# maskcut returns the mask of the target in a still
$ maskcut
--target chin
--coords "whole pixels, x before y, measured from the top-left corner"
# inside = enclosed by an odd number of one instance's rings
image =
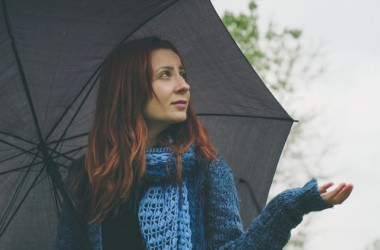
[[[179,123],[183,122],[187,120],[187,117],[185,116],[183,117],[178,117],[175,119],[173,119],[173,123]]]

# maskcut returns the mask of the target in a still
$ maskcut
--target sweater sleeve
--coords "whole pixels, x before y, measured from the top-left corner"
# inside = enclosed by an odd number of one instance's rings
[[[101,227],[99,224],[88,225],[82,226],[83,222],[79,222],[77,221],[84,219],[79,216],[79,211],[75,211],[78,213],[78,217],[74,216],[69,207],[64,201],[59,215],[57,229],[56,239],[54,249],[57,250],[79,250],[84,249],[82,244],[89,244],[92,246],[91,249],[96,250],[102,250]],[[65,187],[67,191],[75,175],[79,174],[79,171],[83,170],[84,158],[82,157],[73,162],[70,167],[68,175],[65,181]],[[84,193],[84,188],[85,184],[84,182],[81,188],[80,186],[80,193]],[[86,228],[80,228],[83,226]]]
[[[241,220],[237,193],[231,169],[220,156],[217,161],[213,161],[208,168],[208,177],[206,219],[206,233],[208,249],[241,249],[264,250],[278,250],[284,248],[290,237],[290,231],[300,223],[304,215],[312,211],[319,211],[331,207],[333,207],[322,199],[318,191],[316,179],[314,179],[307,183],[304,187],[300,188],[289,189],[281,193],[271,200],[259,216],[256,217],[246,232],[243,231]]]
[[[54,249],[57,250],[82,250],[83,248],[82,244],[84,244],[84,239],[80,237],[82,233],[79,228],[78,222],[76,222],[74,217],[69,213],[67,207],[65,207],[61,210],[60,214],[56,239]],[[102,250],[101,226],[98,224],[92,224],[94,225],[89,225],[87,229],[88,231],[86,235],[89,237],[89,244],[91,245],[91,249],[96,250]]]
[[[76,225],[73,217],[68,213],[67,208],[62,208],[59,218],[58,227],[56,238],[55,246],[55,250],[66,250],[70,249],[77,250],[75,249],[80,250],[80,244],[79,233],[80,235],[79,229],[74,225]]]
[[[59,250],[74,249],[72,250],[80,249],[79,229],[76,225],[75,221],[74,216],[69,213],[69,209],[66,203],[62,202],[62,207],[60,211],[58,221],[56,238],[55,245],[55,250]],[[65,186],[66,192],[70,185],[71,181],[73,177],[77,171],[77,161],[73,161],[69,169],[68,175],[65,181]]]

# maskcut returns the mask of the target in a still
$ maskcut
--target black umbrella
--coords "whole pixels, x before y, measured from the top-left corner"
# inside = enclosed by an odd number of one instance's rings
[[[133,0],[126,1],[108,0],[1,0],[0,21],[0,202],[0,249],[51,249],[55,238],[57,218],[64,195],[59,189],[61,176],[65,176],[71,161],[83,154],[92,117],[98,72],[105,56],[118,44],[129,39],[151,35],[155,35],[173,42],[183,56],[192,90],[192,97],[195,109],[201,117],[215,144],[234,171],[241,200],[242,217],[246,224],[254,218],[265,203],[279,157],[293,121],[270,93],[246,60],[226,30],[209,1],[201,0]]]

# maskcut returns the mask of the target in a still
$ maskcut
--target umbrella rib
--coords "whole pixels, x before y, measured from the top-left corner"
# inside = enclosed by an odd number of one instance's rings
[[[59,153],[57,150],[57,152],[53,151],[59,155],[55,157],[52,158],[58,158],[60,156],[66,158],[68,160],[72,161],[75,159],[67,156],[67,155],[78,151],[82,150],[82,149],[87,147],[87,145],[84,145],[80,146],[76,148],[70,150],[63,153]]]
[[[13,147],[23,152],[24,153],[28,153],[32,155],[40,157],[37,153],[35,153],[30,150],[25,149],[14,144],[6,141],[2,139],[0,139],[0,143],[1,142],[8,145]],[[15,158],[14,156],[13,158]]]
[[[86,147],[88,146],[84,145],[83,146],[67,151],[63,153],[52,151],[58,155],[52,157],[55,159],[56,159],[60,157],[63,157],[67,159],[68,160],[73,161],[74,159],[67,156],[67,154],[70,154],[77,151],[81,150]],[[42,161],[35,163],[24,166],[1,172],[0,171],[0,175],[8,174],[9,173],[14,172],[28,168],[32,167],[39,164],[43,163],[43,161]],[[69,167],[59,162],[55,162],[55,164],[62,166],[61,167],[67,168]],[[19,155],[9,158],[7,158],[7,160],[15,158],[21,154],[17,154]],[[4,162],[5,161],[0,161],[0,163]],[[35,154],[34,156],[39,156]]]
[[[3,9],[7,31],[10,38],[11,39],[12,49],[17,63],[26,97],[30,107],[33,119],[33,122],[37,131],[38,136],[40,143],[38,143],[38,148],[41,152],[44,159],[50,167],[47,169],[49,174],[53,178],[59,178],[59,174],[55,173],[57,176],[53,177],[54,173],[50,172],[55,172],[51,165],[53,164],[52,158],[49,154],[46,145],[46,143],[42,135],[36,112],[32,98],[31,93],[29,89],[28,84],[22,63],[16,48],[15,40],[12,29],[10,23],[7,6],[5,0],[2,0]],[[26,199],[30,193],[35,184],[40,177],[46,166],[43,166],[34,180],[30,187],[25,194],[9,218],[4,227],[0,229],[0,237],[2,236],[21,207],[21,206]],[[95,85],[96,81],[93,81],[92,85],[90,89],[84,99],[81,103],[77,111],[72,118],[63,133],[60,139],[62,139],[72,124],[79,111],[83,106],[84,102]],[[69,106],[64,112],[57,123],[53,127],[50,131],[46,138],[47,139],[58,126],[59,122],[61,122],[64,116],[68,113]],[[92,79],[97,76],[98,72],[100,68],[101,64],[91,77],[82,90],[83,91],[90,84]],[[26,175],[31,169],[30,167],[24,176],[23,181],[19,185],[19,189],[25,182]],[[12,198],[13,202],[11,202],[12,206],[15,201],[16,203],[16,196],[18,196],[17,190]],[[75,102],[81,94],[81,92],[74,100],[70,105],[70,109]],[[20,148],[13,144],[8,142],[2,141],[7,144],[20,149]],[[124,40],[128,38],[134,31],[127,36]],[[55,149],[58,147],[59,143],[56,143]],[[38,154],[34,154],[35,158],[39,156]],[[28,152],[27,150],[21,149],[24,151]],[[10,211],[9,209],[6,211]]]
[[[98,73],[103,62],[95,71],[90,77],[75,97],[71,103],[70,103],[62,114],[57,121],[52,127],[50,131],[48,133],[46,137],[46,141],[48,139],[66,115],[70,109],[82,94],[84,91],[88,86],[88,85],[92,84],[92,85],[87,93],[84,97],[77,110],[62,134],[59,140],[60,141],[64,136],[79,112],[80,110],[83,106],[87,98],[94,87],[97,79]],[[97,77],[94,79],[92,78]]]
[[[32,152],[32,149],[28,150],[11,143],[6,141],[0,138],[0,142],[2,142],[13,147],[22,151],[22,152],[9,157],[0,161],[0,163],[6,162],[6,161],[14,159],[24,154],[25,153],[29,153],[33,155],[37,154]],[[0,130],[0,134],[3,134],[14,138],[33,145],[38,146],[36,144],[32,142],[20,137],[16,135],[1,131]],[[50,150],[59,155],[69,160],[74,160],[66,155],[68,153],[74,152],[79,149],[72,150],[62,154],[50,148]],[[88,133],[83,133],[61,140],[61,142],[65,141],[72,140],[88,135]],[[57,143],[60,141],[52,141],[47,145]],[[79,150],[84,148],[86,146],[81,146]]]
[[[85,102],[87,98],[91,92],[95,85],[97,78],[95,78],[95,79],[92,84],[92,85],[89,90],[84,97],[78,108],[71,119],[58,140],[57,144],[55,145],[54,150],[56,150],[59,145],[59,144],[66,134],[68,130],[74,121],[76,117],[79,113]],[[54,125],[52,129],[49,133],[47,137],[48,138],[58,125],[65,115],[67,113],[68,109],[67,109],[56,124]],[[82,89],[85,89],[90,82],[91,78],[86,84],[86,86]],[[73,105],[75,101],[68,105],[71,106]],[[95,73],[92,77],[95,75],[96,75]],[[76,96],[79,97],[80,95]]]
[[[246,185],[247,188],[250,195],[251,200],[253,203],[253,204],[256,208],[258,213],[261,213],[262,209],[262,208],[256,197],[256,195],[255,195],[251,186],[244,178],[240,178],[238,179],[239,183]]]
[[[22,186],[24,185],[26,176],[29,174],[29,168],[27,172],[26,171],[21,181],[17,186],[15,191],[12,196],[12,197],[5,210],[1,218],[0,219],[0,225],[3,225],[6,220],[8,216],[11,212],[12,208],[13,207],[17,197],[20,191],[21,187]],[[0,227],[0,238],[2,234],[2,229]]]
[[[0,176],[6,174],[19,171],[19,170],[28,169],[26,168],[31,168],[39,164],[44,163],[43,161],[40,161],[32,164],[30,164],[20,167],[9,170],[8,170],[1,172],[0,171]],[[68,168],[68,166],[58,162],[56,162],[54,163],[64,168]],[[58,158],[58,157],[59,156],[55,157]],[[73,151],[72,149],[71,151]]]
[[[51,178],[51,181],[57,185],[57,189],[60,191],[66,203],[68,203],[69,207],[69,211],[75,216],[78,221],[78,227],[79,225],[81,231],[80,232],[79,236],[83,245],[84,249],[89,250],[90,248],[90,244],[87,238],[86,239],[86,234],[84,230],[84,226],[83,224],[79,222],[79,218],[76,213],[74,206],[69,202],[71,202],[68,196],[65,191],[61,182],[60,175],[59,176],[55,176],[54,174],[49,174]],[[0,239],[6,230],[26,199],[31,191],[33,189],[45,168],[46,166],[44,165],[41,169],[36,177],[25,194],[8,220],[3,228],[0,228]],[[52,164],[53,162],[51,158],[50,158],[48,162],[46,164]],[[6,220],[4,215],[2,219],[1,217],[1,221],[2,221]],[[57,177],[59,177],[58,182],[54,182],[57,181]],[[10,208],[9,205],[7,211],[11,209]],[[20,183],[19,187],[22,184]],[[0,223],[1,226],[3,224],[1,223]],[[26,172],[25,177],[27,174]],[[6,213],[9,214],[9,212]]]
[[[2,142],[13,147],[22,151],[22,152],[9,157],[1,160],[0,163],[7,162],[5,161],[11,160],[23,155],[25,153],[30,153],[33,155],[35,155],[35,153],[32,153],[32,150],[28,150],[11,143],[6,141],[2,139],[0,139],[0,142]],[[27,140],[21,137],[7,132],[1,131],[0,130],[0,134],[1,134],[14,138],[23,142],[25,142],[35,146],[37,146],[34,142],[30,141]]]
[[[2,0],[3,10],[5,22],[6,29],[8,35],[11,40],[12,50],[14,54],[18,68],[21,77],[22,83],[26,96],[28,102],[30,107],[33,119],[33,122],[36,128],[40,141],[42,142],[43,137],[40,129],[36,113],[31,95],[28,85],[25,73],[23,68],[22,63],[16,48],[15,39],[12,28],[11,28],[7,5],[5,0]]]
[[[206,117],[207,116],[212,117],[210,116],[221,117],[233,117],[250,118],[268,119],[271,120],[282,120],[294,122],[298,122],[298,121],[288,117],[278,117],[268,116],[250,115],[230,114],[221,114],[203,113],[197,113],[198,116],[202,116]]]
[[[259,81],[264,88],[269,92],[272,97],[274,97],[267,86],[254,69],[253,65],[249,62],[248,58],[244,55],[243,51],[240,49],[238,44],[234,39],[232,35],[224,24],[222,19],[220,18],[217,18],[217,19],[225,31],[231,42],[236,45],[235,48],[237,48],[238,53],[239,53],[248,66],[250,67],[251,71],[260,81]],[[275,101],[282,110],[284,112],[287,114],[287,113],[283,108],[276,98],[274,98]],[[214,14],[218,17],[220,17],[219,16],[215,8],[213,7]],[[287,120],[295,122],[295,120],[293,120],[290,116],[286,119],[283,120]],[[266,118],[264,117],[257,117],[260,118]]]
[[[67,151],[62,153],[57,150],[49,148],[48,148],[52,153],[52,158],[56,159],[60,157],[64,158],[70,161],[72,161],[75,159],[73,158],[68,156],[68,154],[78,151],[88,146],[85,145],[82,145],[78,147]],[[54,155],[55,153],[55,157]],[[57,163],[56,161],[55,163]]]
[[[31,141],[25,139],[21,137],[14,134],[3,131],[0,131],[0,135],[1,134],[14,138],[19,140],[33,145],[36,146],[37,144]]]
[[[41,151],[44,161],[49,161],[49,157],[45,141],[44,141],[41,130],[39,124],[36,112],[26,77],[23,66],[16,47],[15,38],[13,34],[13,31],[10,24],[10,19],[8,13],[8,9],[5,0],[2,0],[3,10],[6,27],[8,35],[11,40],[12,50],[14,54],[18,68],[21,78],[24,91],[32,114],[33,122],[35,126],[39,141],[38,147],[38,151]],[[17,212],[22,203],[21,201],[18,207],[11,217],[7,224],[4,228],[2,232],[0,232],[0,237],[4,233],[10,222],[14,216]],[[31,189],[29,189],[25,195],[23,201],[27,196]],[[34,154],[35,158],[39,156],[38,154]],[[52,171],[48,171],[50,175],[54,170],[50,170]],[[42,167],[40,174],[42,173],[43,168]],[[29,168],[27,172],[29,172],[31,168]],[[23,150],[19,147],[16,148]],[[11,143],[6,144],[10,145]],[[15,145],[11,145],[13,146],[17,146]]]
[[[102,61],[87,81],[84,86],[80,91],[78,95],[75,97],[73,101],[63,113],[56,123],[49,132],[46,138],[48,138],[62,120],[69,110],[79,97],[91,81],[93,81],[93,84],[85,97],[79,106],[77,110],[68,124],[62,135],[60,139],[62,139],[71,125],[77,115],[82,107],[84,103],[84,102],[95,85],[96,81],[97,80],[99,76],[99,72],[101,68],[104,63],[104,61]],[[144,25],[148,22],[155,17],[160,14],[171,6],[178,2],[180,0],[177,0],[172,2],[163,8],[154,15],[149,18],[144,22],[143,22],[128,34],[118,43],[119,45],[126,41],[129,37]],[[97,77],[94,79],[92,78]]]
[[[56,153],[56,156],[52,157],[55,159],[62,157],[66,158],[68,160],[73,161],[74,159],[70,157],[69,157],[66,155],[80,150],[88,146],[81,146],[81,147],[70,150],[63,153],[58,152],[54,151],[52,152]],[[43,161],[38,162],[33,164],[28,164],[28,165],[1,172],[0,171],[0,175],[2,175],[28,168],[28,167],[32,167],[39,164],[43,163]],[[16,158],[21,155],[24,155],[24,152],[18,154],[8,158],[1,161],[0,162],[1,163],[6,162],[4,161],[10,160]],[[66,168],[69,167],[65,165],[58,162],[55,162],[56,164],[61,166],[62,167]],[[34,156],[38,156],[37,154],[33,154]]]
[[[58,143],[72,140],[82,137],[88,136],[88,134],[90,133],[86,132],[84,133],[83,133],[71,136],[71,137],[62,138],[61,140],[56,140],[48,142],[48,145]]]
[[[4,225],[3,224],[7,217],[11,212],[11,210],[15,203],[18,195],[20,192],[21,188],[25,183],[27,175],[28,176],[31,169],[32,168],[28,168],[24,175],[23,175],[22,179],[17,186],[15,191],[12,196],[11,200],[8,204],[7,208],[6,208],[4,213],[1,219],[0,220],[0,225]],[[6,226],[3,231],[1,228],[0,231],[0,238],[1,236],[5,230]],[[36,160],[36,156],[32,161],[31,164]]]
[[[36,177],[33,181],[31,185],[28,189],[23,197],[11,215],[8,220],[4,227],[1,229],[0,233],[0,237],[3,235],[13,219],[21,207],[21,206],[24,202],[33,188],[34,184],[36,183],[38,179],[41,175],[45,167],[43,166]],[[25,175],[26,176],[27,172]],[[21,186],[21,183],[20,184]]]
[[[8,162],[7,161],[15,159],[18,157],[22,156],[25,154],[23,152],[10,156],[9,157],[2,160],[1,159],[0,163]]]
[[[17,64],[20,74],[25,94],[32,114],[33,120],[39,140],[38,149],[42,154],[43,161],[49,162],[51,160],[47,149],[45,140],[44,139],[39,125],[37,116],[32,97],[30,92],[22,63],[16,48],[15,37],[14,37],[12,28],[11,28],[7,5],[5,0],[2,0],[3,10],[7,32],[11,40],[12,48]],[[54,170],[50,169],[49,174],[53,174]],[[13,146],[20,149],[22,148],[15,146],[17,145],[12,145]],[[36,158],[39,154],[34,154]],[[12,144],[8,143],[6,144],[10,145]],[[28,172],[31,169],[29,168]]]
[[[154,18],[159,15],[170,7],[176,3],[180,1],[181,0],[174,0],[174,1],[170,3],[166,6],[160,11],[159,11],[153,15],[144,22],[143,22],[139,25],[133,30],[122,39],[119,43],[120,44],[122,44],[124,42],[134,33],[147,23]]]
[[[0,176],[6,174],[19,171],[25,169],[31,168],[43,162],[41,161],[36,163],[30,164],[29,164],[25,166],[20,167],[9,170],[8,170],[1,172],[0,171]]]
[[[30,150],[21,147],[9,142],[2,139],[0,139],[0,143],[1,142],[21,151],[23,152],[18,154],[17,154],[2,160],[1,162],[4,162],[8,160],[14,159],[23,154],[27,153],[34,156],[34,157],[38,157],[42,159],[44,159],[45,158],[40,155],[32,151],[35,148],[29,149]],[[63,153],[58,152],[53,149],[45,147],[46,149],[50,149],[52,152],[56,154],[56,156],[52,158],[64,157],[68,160],[72,161],[73,159],[67,156],[67,154],[80,150],[86,147],[87,146],[81,146],[81,147],[73,149]],[[27,168],[29,167],[27,166],[23,166],[25,167],[22,167],[2,172],[0,172],[0,175],[6,174],[12,172]],[[4,134],[10,135],[14,137],[15,138],[22,140],[23,139],[14,135],[2,132]],[[31,142],[24,140],[23,141],[33,144]],[[54,163],[60,165],[62,165],[57,162]]]
[[[60,209],[62,205],[61,200],[59,196],[59,193],[55,187],[54,183],[53,183],[52,179],[49,178],[48,181],[49,181],[49,185],[51,188],[52,191],[53,189],[53,194],[52,194],[54,199],[56,211],[57,218],[58,217],[60,213],[59,209]]]

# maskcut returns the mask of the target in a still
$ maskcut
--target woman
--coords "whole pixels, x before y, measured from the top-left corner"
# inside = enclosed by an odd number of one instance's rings
[[[194,111],[190,102],[190,86],[186,80],[186,73],[177,49],[170,42],[154,37],[149,37],[129,42],[116,48],[106,59],[101,72],[94,123],[90,133],[88,149],[84,158],[76,162],[69,178],[71,198],[85,224],[92,249],[266,249],[281,249],[288,241],[291,229],[300,223],[304,214],[325,209],[341,203],[347,198],[352,190],[352,185],[343,183],[330,191],[326,191],[333,183],[328,183],[318,187],[315,179],[303,187],[285,191],[272,200],[260,215],[253,222],[247,232],[243,232],[239,212],[238,197],[230,168],[221,156],[217,154],[206,132]],[[80,249],[80,234],[74,225],[72,216],[64,209],[61,215],[56,245],[57,249]]]

